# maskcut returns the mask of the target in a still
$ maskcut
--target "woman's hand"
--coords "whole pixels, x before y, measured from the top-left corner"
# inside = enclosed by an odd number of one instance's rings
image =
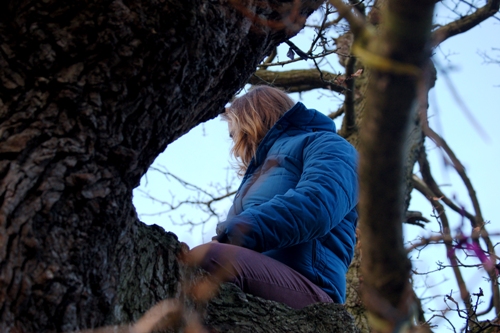
[[[178,254],[177,255],[177,259],[182,262],[185,262],[187,258],[186,258],[188,254],[190,251],[189,245],[183,242],[180,242],[180,250]]]

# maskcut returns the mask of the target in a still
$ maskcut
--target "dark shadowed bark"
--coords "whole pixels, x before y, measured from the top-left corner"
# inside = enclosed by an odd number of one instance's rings
[[[359,331],[351,317],[341,304],[315,304],[300,310],[294,310],[283,304],[265,300],[243,293],[235,286],[231,284],[222,285],[220,296],[211,301],[207,309],[207,326],[216,332],[253,333],[265,333],[269,332],[284,333],[358,333]],[[226,313],[226,317],[220,315],[221,310]]]
[[[180,294],[179,276],[181,272],[174,255],[179,245],[175,238],[154,227],[147,227],[138,221],[132,202],[132,191],[156,156],[171,142],[197,124],[216,116],[235,92],[246,83],[258,62],[280,42],[296,32],[296,28],[269,26],[223,0],[149,1],[106,0],[102,1],[15,0],[0,3],[0,324],[1,332],[42,332],[67,331],[133,320],[157,301]],[[264,18],[280,20],[292,11],[290,2],[270,1],[249,1],[244,5]],[[307,15],[321,3],[316,0],[300,0],[300,13]]]

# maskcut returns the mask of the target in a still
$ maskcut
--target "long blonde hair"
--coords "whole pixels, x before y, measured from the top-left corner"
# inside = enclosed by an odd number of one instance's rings
[[[259,144],[267,133],[283,114],[295,105],[295,102],[285,93],[279,89],[268,86],[256,86],[244,95],[234,100],[222,116],[224,120],[228,121],[235,130],[231,133],[234,143],[231,152],[235,157],[239,163],[239,175],[244,174],[251,160],[255,155]]]

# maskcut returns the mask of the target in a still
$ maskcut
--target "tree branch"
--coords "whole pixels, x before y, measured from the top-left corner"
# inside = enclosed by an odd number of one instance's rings
[[[456,258],[453,250],[452,239],[448,219],[443,206],[439,201],[435,199],[436,195],[423,181],[414,176],[413,179],[414,188],[423,194],[429,201],[437,213],[437,216],[441,222],[441,237],[445,244],[447,252],[449,254],[449,259],[460,291],[460,295],[462,300],[466,306],[469,316],[474,316],[474,310],[470,301],[470,294],[467,289],[465,281],[456,262]]]
[[[301,61],[305,61],[301,58],[300,57],[293,59],[284,61],[276,62],[269,63],[265,62],[258,65],[258,68],[263,69],[265,69],[272,66],[282,66]],[[340,55],[337,50],[328,50],[330,51],[325,51],[318,54],[314,54],[307,53],[309,59],[312,59],[323,58],[331,54],[338,54],[339,56],[343,56],[345,57],[348,55],[341,54]]]
[[[321,73],[316,69],[305,69],[303,70],[275,71],[263,70],[258,70],[250,79],[249,83],[253,85],[264,84],[268,84],[277,87],[285,88],[289,92],[302,92],[320,88],[339,92],[343,92],[346,88],[340,85],[339,79],[343,76],[323,71],[323,80],[321,77]]]
[[[447,39],[454,36],[465,32],[471,29],[490,17],[496,14],[499,10],[500,4],[500,0],[488,0],[486,5],[478,9],[474,13],[465,16],[455,21],[449,23],[441,27],[434,31],[431,41],[432,46],[435,47]]]
[[[356,62],[356,58],[352,56],[348,60],[346,66],[346,72],[345,77],[347,78],[345,82],[347,87],[345,94],[344,107],[344,124],[343,129],[345,129],[344,134],[343,132],[344,137],[348,137],[352,132],[356,130],[355,114],[354,103],[354,91],[355,87],[354,82],[355,78],[353,76]]]
[[[428,159],[425,151],[422,151],[419,157],[418,164],[419,162],[420,172],[424,181],[437,198],[441,200],[449,207],[456,212],[464,216],[469,219],[473,228],[476,224],[476,217],[472,214],[463,208],[458,206],[442,192],[432,176]]]
[[[425,135],[435,142],[437,146],[441,147],[451,160],[453,166],[461,178],[468,191],[476,215],[467,214],[473,229],[483,240],[486,244],[492,265],[491,269],[486,269],[489,275],[495,313],[498,317],[500,313],[500,291],[497,282],[495,267],[497,261],[496,258],[494,246],[485,227],[485,225],[478,199],[472,183],[468,177],[462,164],[448,145],[446,141],[430,128],[427,119],[427,105],[428,105],[426,89],[423,89],[426,82],[421,82],[422,86],[420,90],[419,101],[420,107],[419,111],[421,119],[422,129]],[[421,166],[423,174],[428,178],[431,185],[435,183],[430,173],[430,169],[427,170],[428,163],[423,160]],[[475,243],[480,246],[478,239],[474,239]],[[441,194],[439,190],[435,195]]]

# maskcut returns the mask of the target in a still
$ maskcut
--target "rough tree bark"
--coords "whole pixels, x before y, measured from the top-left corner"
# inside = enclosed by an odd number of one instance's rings
[[[263,19],[280,20],[294,12],[298,3],[301,15],[308,15],[322,3],[318,0],[286,1],[248,1],[243,5],[258,15],[253,17],[225,0],[208,1],[204,0],[113,0],[59,1],[10,0],[0,3],[0,332],[60,332],[133,321],[157,301],[180,294],[180,278],[183,272],[174,256],[179,246],[175,236],[139,223],[132,202],[132,191],[155,157],[171,142],[197,124],[216,116],[235,92],[246,83],[259,61],[279,43],[296,32],[303,23],[299,18],[295,24],[279,27],[266,24]],[[286,317],[301,316],[295,323],[312,320],[299,312],[281,308]]]

